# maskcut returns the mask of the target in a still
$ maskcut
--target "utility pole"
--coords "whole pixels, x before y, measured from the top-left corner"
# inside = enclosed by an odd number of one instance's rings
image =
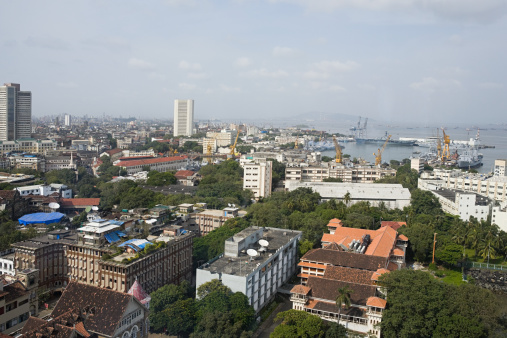
[[[432,263],[434,264],[435,262],[435,255],[436,239],[437,233],[434,233],[433,249]]]

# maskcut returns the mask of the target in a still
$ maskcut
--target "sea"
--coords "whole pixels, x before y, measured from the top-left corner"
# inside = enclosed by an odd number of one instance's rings
[[[483,166],[476,168],[477,171],[485,174],[493,171],[494,163],[495,159],[507,159],[507,127],[503,125],[497,126],[487,127],[483,129],[479,128],[479,135],[482,145],[493,146],[495,148],[488,148],[480,149],[478,152],[483,154]],[[368,128],[367,133],[367,138],[375,138],[384,136],[386,133],[391,134],[393,139],[397,139],[401,137],[420,138],[425,138],[437,135],[437,128],[433,127],[413,126],[415,127],[382,125],[378,125],[373,128]],[[416,152],[424,153],[429,151],[429,148],[416,146],[400,146],[388,144],[382,154],[382,162],[388,162],[391,160],[396,160],[400,161],[404,159],[417,156]],[[343,153],[348,154],[353,158],[361,158],[369,162],[375,163],[375,154],[382,145],[350,142],[340,144],[344,146]],[[449,135],[451,140],[468,140],[477,136],[478,128],[467,128],[460,126],[445,129],[446,134]],[[337,127],[327,131],[331,133],[352,134],[348,127]],[[333,157],[335,156],[335,150],[328,150],[322,151],[322,155]]]

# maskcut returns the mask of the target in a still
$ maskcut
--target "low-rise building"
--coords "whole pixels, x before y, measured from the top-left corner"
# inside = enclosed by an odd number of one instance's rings
[[[0,252],[0,275],[5,274],[9,275],[14,276],[16,271],[14,265],[14,249],[9,249],[2,252]]]
[[[198,286],[217,278],[234,292],[241,292],[248,297],[250,305],[258,312],[273,299],[278,290],[293,274],[296,270],[297,256],[297,243],[301,238],[303,232],[273,228],[252,226],[236,234],[225,241],[225,250],[223,254],[198,267],[196,279]]]
[[[199,229],[200,236],[205,236],[210,232],[221,227],[228,219],[234,218],[238,216],[239,209],[234,207],[228,207],[221,210],[206,209],[197,213],[193,213],[190,217],[190,221],[193,221]]]
[[[154,170],[160,172],[175,171],[183,167],[185,167],[188,161],[188,158],[185,154],[180,156],[166,157],[153,158],[149,159],[144,159],[125,161],[120,161],[114,165],[122,168],[126,170],[128,174],[133,174],[137,172],[145,170],[145,167],[149,169],[148,171]]]
[[[58,156],[46,156],[46,161],[45,168],[46,172],[48,171],[55,170],[68,169],[77,170],[78,166],[79,166],[81,161],[79,156],[70,152],[70,155],[66,155],[62,154]]]
[[[492,208],[492,203],[490,199],[481,195],[474,193],[442,188],[430,191],[438,198],[444,212],[459,216],[461,220],[468,221],[470,217],[474,217],[479,220],[487,220]]]
[[[8,157],[9,163],[9,168],[20,169],[31,169],[42,172],[46,172],[46,162],[45,158],[41,155],[14,154]]]
[[[301,187],[306,188],[310,188],[315,192],[319,193],[323,200],[335,199],[345,202],[345,196],[348,196],[348,201],[350,205],[358,202],[368,202],[373,206],[377,206],[383,205],[390,209],[402,209],[410,204],[411,195],[409,190],[400,184],[379,184],[357,183],[316,182],[285,181],[286,189],[290,192]]]
[[[49,196],[57,193],[59,197],[64,198],[72,198],[72,189],[68,188],[68,186],[61,184],[52,183],[48,185],[36,185],[19,187],[15,188],[19,192],[22,197],[26,196],[33,195]]]
[[[340,179],[344,182],[349,183],[373,183],[377,180],[386,177],[396,176],[396,170],[389,168],[383,168],[375,166],[361,165],[347,166],[334,163],[324,163],[320,166],[309,166],[305,164],[294,164],[285,168],[285,177],[286,181],[317,182],[321,182],[327,178],[331,178]]]
[[[301,257],[299,265],[302,272],[298,275],[301,279],[301,285],[294,286],[291,291],[291,300],[293,304],[293,309],[305,311],[317,315],[325,320],[337,322],[345,326],[349,330],[376,337],[381,337],[380,323],[386,304],[385,295],[377,283],[380,276],[391,271],[403,268],[405,264],[405,255],[408,239],[403,235],[397,233],[389,223],[377,230],[369,230],[343,227],[342,222],[337,219],[332,219],[328,225],[329,233],[322,236],[322,248],[311,250]],[[338,289],[345,287],[351,290],[351,307],[339,310],[336,304]]]

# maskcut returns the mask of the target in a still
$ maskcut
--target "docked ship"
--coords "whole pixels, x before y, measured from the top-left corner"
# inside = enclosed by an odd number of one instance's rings
[[[472,147],[467,147],[469,148],[464,149],[462,153],[459,156],[457,162],[457,166],[462,169],[476,168],[477,167],[482,166],[483,162],[482,164],[483,155],[477,152],[477,149]]]
[[[378,138],[356,138],[356,143],[361,144],[361,143],[366,144],[376,144],[380,145],[384,144],[386,140],[388,137],[388,133],[386,132],[387,133],[383,136]],[[394,139],[390,138],[387,144],[389,145],[398,146],[415,146],[417,141],[413,140],[399,139]]]

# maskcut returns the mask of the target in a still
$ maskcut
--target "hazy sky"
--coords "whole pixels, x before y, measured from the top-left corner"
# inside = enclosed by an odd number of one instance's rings
[[[392,121],[496,123],[507,121],[507,0],[256,0],[76,1],[13,1],[1,0],[0,82],[20,82],[23,89],[32,91],[34,116],[67,113],[79,115],[109,114],[126,116],[172,118],[173,100],[177,98],[195,99],[195,118],[249,119],[324,113],[342,113]]]

